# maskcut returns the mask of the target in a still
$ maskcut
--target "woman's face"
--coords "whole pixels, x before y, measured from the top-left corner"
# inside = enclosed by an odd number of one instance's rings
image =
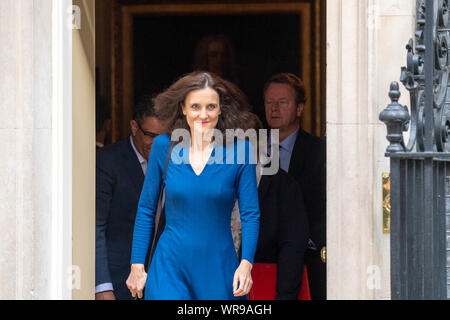
[[[218,122],[218,118],[221,113],[219,102],[219,95],[214,89],[208,88],[193,90],[186,97],[183,109],[183,113],[186,117],[187,122],[191,130],[191,133],[199,133],[203,134],[209,130],[215,128]]]

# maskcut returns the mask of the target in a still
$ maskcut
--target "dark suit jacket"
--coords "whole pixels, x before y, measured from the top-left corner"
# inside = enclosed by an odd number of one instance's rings
[[[130,271],[130,261],[134,223],[139,199],[144,179],[144,175],[141,166],[128,137],[124,140],[97,150],[96,169],[96,285],[111,282],[117,299],[131,299],[131,295],[125,283]]]
[[[301,281],[303,272],[304,256],[306,248],[308,236],[308,223],[303,201],[301,190],[297,182],[284,171],[281,168],[276,175],[266,175],[262,176],[258,189],[260,206],[260,229],[258,243],[255,258],[255,262],[267,263],[277,263],[277,290],[276,299],[283,299],[296,300],[301,286]]]
[[[318,249],[314,251],[308,249],[306,253],[306,262],[308,269],[308,274],[310,281],[310,286],[312,299],[326,299],[326,264],[321,262],[320,253],[321,248],[326,245],[326,146],[324,141],[299,129],[290,160],[289,173],[300,185],[302,192],[309,223],[309,234]]]

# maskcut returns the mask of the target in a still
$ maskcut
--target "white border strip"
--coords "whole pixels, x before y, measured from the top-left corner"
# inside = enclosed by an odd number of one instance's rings
[[[52,211],[51,246],[50,299],[72,299],[72,294],[72,202],[72,35],[71,22],[72,0],[52,0],[52,7],[52,88]]]
[[[16,189],[16,226],[16,278],[16,300],[23,300],[24,296],[23,292],[24,274],[23,258],[24,248],[24,183],[25,178],[23,170],[17,170],[15,175]],[[24,68],[22,64],[24,58],[22,41],[17,41],[17,57],[16,72],[17,76],[16,85],[16,109],[17,115],[14,126],[20,130],[15,130],[15,155],[17,164],[24,164],[24,147],[25,143],[24,138],[24,95],[23,80]],[[22,33],[25,28],[23,25],[23,3],[19,0],[17,3],[15,15],[17,17],[15,30],[17,39],[22,39]]]

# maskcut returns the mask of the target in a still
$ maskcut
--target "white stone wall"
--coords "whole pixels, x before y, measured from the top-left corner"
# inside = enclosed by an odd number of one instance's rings
[[[56,147],[63,144],[63,137],[55,126],[56,109],[64,110],[66,104],[56,105],[55,94],[64,94],[55,89],[55,82],[64,83],[63,79],[54,74],[55,58],[61,54],[55,50],[54,32],[55,24],[53,0],[0,0],[0,9],[0,169],[0,299],[37,299],[70,298],[70,288],[65,280],[70,278],[70,273],[66,270],[70,260],[71,251],[64,255],[67,250],[67,237],[71,237],[70,233],[64,236],[63,221],[71,220],[71,212],[57,211],[55,205],[55,190],[64,189],[55,175],[65,166],[59,159]],[[65,15],[62,9],[60,14],[61,22]]]
[[[37,152],[34,143],[38,141],[44,145],[48,145],[45,134],[45,118],[37,117],[36,106],[32,103],[37,93],[45,104],[45,88],[38,88],[43,84],[35,81],[31,74],[38,74],[41,70],[35,59],[44,64],[49,62],[42,56],[33,56],[37,45],[45,47],[45,43],[36,43],[34,38],[40,35],[33,22],[36,13],[33,1],[13,0],[0,1],[0,82],[0,95],[3,99],[0,103],[0,250],[0,299],[28,299],[34,296],[34,252],[32,243],[47,241],[35,235],[35,227],[40,227],[35,218],[36,207],[43,202],[34,203],[34,197],[37,192],[40,200],[46,197],[45,186],[41,187],[42,193],[35,190],[34,177],[40,178],[35,169],[38,164],[36,160]],[[41,79],[45,84],[45,75]],[[43,7],[47,1],[42,1]]]
[[[400,67],[406,64],[406,53],[405,46],[410,38],[414,36],[415,0],[335,0],[327,2],[327,272],[328,276],[327,289],[328,299],[390,299],[390,255],[389,234],[382,233],[382,172],[389,172],[389,160],[383,156],[387,145],[385,125],[377,119],[379,114],[389,102],[388,93],[390,81],[399,81]],[[400,103],[409,104],[407,92],[403,89]]]

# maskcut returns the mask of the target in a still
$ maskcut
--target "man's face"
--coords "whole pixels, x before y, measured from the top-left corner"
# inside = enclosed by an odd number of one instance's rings
[[[154,139],[157,135],[166,133],[167,131],[165,126],[159,121],[154,117],[146,117],[142,123],[139,123],[135,120],[131,120],[130,125],[134,143],[136,148],[141,155],[148,161],[149,156],[152,144]]]
[[[296,104],[294,88],[286,84],[276,83],[271,83],[265,91],[265,107],[266,119],[270,127],[274,129],[280,129],[280,133],[286,132],[287,133],[293,133],[299,126],[299,121],[303,108],[303,104]]]

